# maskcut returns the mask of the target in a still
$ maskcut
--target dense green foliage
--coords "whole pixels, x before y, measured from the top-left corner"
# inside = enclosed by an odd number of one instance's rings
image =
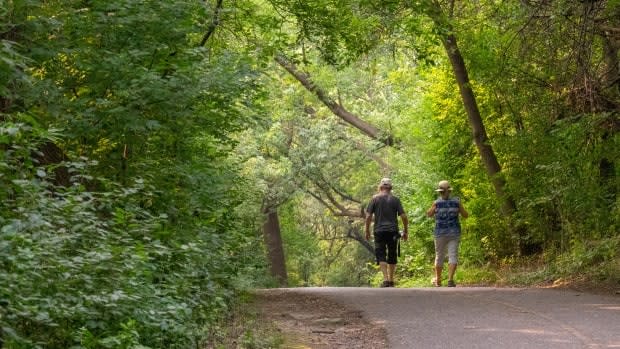
[[[204,344],[238,292],[263,274],[261,256],[244,252],[256,244],[256,218],[235,210],[247,197],[238,161],[229,156],[234,143],[230,133],[249,126],[261,109],[252,106],[259,93],[251,57],[223,49],[216,54],[197,45],[210,17],[205,7],[194,2],[120,1],[66,2],[11,1],[3,4],[2,89],[0,192],[0,262],[1,336],[6,348],[137,348],[188,348]]]
[[[341,37],[322,22],[304,16],[303,27],[318,26],[324,29],[301,33],[299,39],[304,45],[304,69],[310,72],[314,82],[328,91],[348,110],[395,136],[400,142],[396,149],[379,148],[367,142],[366,165],[341,171],[340,162],[322,158],[318,167],[335,171],[332,183],[337,183],[363,206],[372,193],[379,177],[391,176],[397,184],[395,190],[403,200],[413,224],[411,241],[404,245],[406,255],[400,277],[407,285],[427,285],[433,256],[431,231],[433,222],[422,215],[434,198],[433,188],[440,179],[449,179],[473,216],[466,221],[462,247],[464,279],[474,283],[497,282],[499,277],[489,267],[502,269],[534,258],[546,269],[532,281],[545,281],[585,273],[594,279],[617,283],[619,239],[618,232],[618,113],[620,109],[620,91],[617,78],[618,46],[610,31],[600,32],[600,27],[618,28],[618,2],[531,4],[504,2],[501,6],[493,2],[390,2],[378,12],[372,2],[336,1],[329,2],[363,17],[371,10],[376,17],[375,36],[364,34],[374,44],[363,51],[348,51],[358,57],[346,67],[339,63],[336,70],[321,63],[327,49],[325,36],[348,45],[349,37]],[[451,27],[459,42],[489,137],[498,157],[506,183],[506,190],[515,201],[516,211],[508,216],[504,213],[471,139],[471,131],[450,66],[435,35]],[[301,97],[293,105],[318,108],[299,124],[308,127],[316,116],[331,113],[299,85],[292,81]],[[329,207],[315,207],[303,220],[319,220],[325,212],[334,213]],[[439,21],[441,26],[430,25],[429,18],[437,17],[437,11],[444,11],[450,23]],[[321,229],[305,228],[310,233],[331,242]],[[296,18],[306,13],[293,7],[289,9]],[[291,230],[296,231],[307,224],[291,222]],[[326,1],[306,2],[308,7],[325,5]],[[369,152],[381,157],[389,166],[382,166]],[[372,258],[366,253],[357,264],[370,262]],[[358,203],[342,200],[348,207],[360,207]],[[293,256],[288,268],[295,270],[297,262]],[[350,150],[359,147],[359,141],[350,141]],[[346,229],[341,229],[340,239],[347,239]],[[337,130],[331,138],[342,139]]]
[[[0,337],[5,348],[183,348],[213,345],[226,329],[218,326],[246,288],[269,284],[260,231],[266,211],[278,212],[290,285],[372,285],[380,282],[369,244],[363,240],[362,212],[381,177],[390,176],[410,218],[410,241],[403,244],[398,276],[401,286],[428,285],[433,254],[432,221],[423,215],[433,200],[436,182],[448,178],[471,215],[464,223],[459,279],[469,283],[499,283],[502,270],[513,271],[524,261],[533,271],[515,282],[542,282],[579,274],[617,284],[620,267],[619,142],[620,83],[618,78],[620,2],[611,0],[594,2],[306,0],[238,1],[66,1],[0,0]],[[505,212],[472,139],[472,130],[442,39],[449,33],[458,41],[480,113],[501,169],[507,195],[515,201],[515,211]],[[356,128],[341,110],[379,129],[376,136]],[[285,56],[301,74],[295,77],[272,58]],[[243,347],[258,346],[248,341],[239,341]],[[304,87],[298,76],[310,79]]]

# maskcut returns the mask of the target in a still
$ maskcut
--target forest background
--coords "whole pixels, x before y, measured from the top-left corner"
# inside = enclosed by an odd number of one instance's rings
[[[375,286],[380,281],[369,243],[363,239],[363,211],[381,177],[391,177],[410,219],[410,240],[402,245],[399,287],[429,286],[433,255],[432,224],[423,214],[434,199],[437,181],[448,179],[472,216],[464,222],[459,279],[461,284],[535,284],[574,280],[618,286],[620,282],[619,138],[620,84],[620,1],[516,0],[493,1],[257,0],[158,1],[150,0],[0,0],[0,339],[2,348],[173,348],[204,347],[226,332],[220,324],[250,288],[282,286]]]

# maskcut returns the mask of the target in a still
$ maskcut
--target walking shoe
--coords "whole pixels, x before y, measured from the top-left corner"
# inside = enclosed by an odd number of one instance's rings
[[[380,286],[381,288],[390,287],[390,282],[386,280],[385,282],[384,280]]]
[[[439,281],[435,278],[433,278],[432,281],[433,286],[436,287],[440,287],[441,285],[441,281]]]
[[[456,285],[454,281],[452,280],[448,280],[448,287],[456,287]]]

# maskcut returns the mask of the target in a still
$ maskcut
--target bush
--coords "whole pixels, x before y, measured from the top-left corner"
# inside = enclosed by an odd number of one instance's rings
[[[246,272],[258,264],[252,261],[258,257],[234,255],[253,242],[242,229],[236,230],[231,218],[211,214],[207,223],[202,218],[183,217],[182,229],[172,224],[165,214],[149,211],[146,203],[157,198],[155,187],[146,180],[136,179],[122,186],[112,181],[89,176],[90,163],[86,160],[63,163],[72,176],[72,185],[68,187],[55,186],[51,181],[52,166],[40,166],[30,156],[44,140],[29,126],[5,123],[0,129],[1,143],[7,150],[0,162],[0,183],[7,189],[0,204],[0,302],[1,309],[0,326],[5,348],[182,348],[198,346],[206,337],[209,329],[226,313]],[[96,182],[97,191],[87,191],[86,182]]]

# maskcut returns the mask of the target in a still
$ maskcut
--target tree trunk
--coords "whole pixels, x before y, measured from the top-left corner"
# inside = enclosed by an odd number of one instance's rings
[[[271,275],[277,280],[280,286],[285,287],[288,285],[286,265],[282,241],[278,214],[276,208],[270,208],[268,207],[262,210],[266,216],[266,220],[263,226],[263,235],[269,262]]]
[[[429,15],[437,28],[443,32],[441,39],[451,64],[455,78],[458,84],[464,107],[468,116],[468,120],[471,128],[474,141],[495,191],[496,195],[501,202],[502,214],[508,218],[518,210],[513,198],[505,192],[505,180],[501,173],[501,167],[491,145],[488,142],[488,137],[468,75],[463,57],[459,50],[456,38],[453,33],[453,29],[448,19],[442,11],[440,5],[437,1],[433,1],[434,5],[430,10]],[[513,221],[509,220],[511,235],[515,237],[518,244],[519,254],[526,254],[531,248],[527,243],[527,230],[521,225],[512,225]],[[450,3],[450,15],[453,10],[454,2]]]
[[[508,215],[516,211],[516,205],[513,199],[505,193],[504,189],[505,185],[505,181],[501,174],[501,167],[491,146],[488,142],[488,138],[480,112],[478,108],[474,93],[471,87],[464,61],[459,49],[454,35],[450,34],[442,38],[444,46],[451,63],[455,77],[457,81],[465,109],[467,113],[470,126],[472,130],[474,142],[480,154],[482,161],[495,189],[496,194],[501,201],[504,214]]]

